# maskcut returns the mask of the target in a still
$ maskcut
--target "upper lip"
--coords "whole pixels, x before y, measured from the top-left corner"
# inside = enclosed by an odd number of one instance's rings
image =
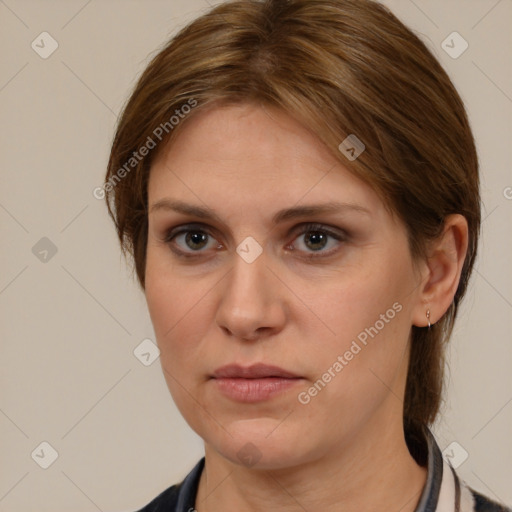
[[[251,379],[275,377],[286,378],[299,378],[299,376],[276,366],[260,363],[245,367],[235,364],[226,365],[217,369],[213,374],[213,378],[242,378]]]

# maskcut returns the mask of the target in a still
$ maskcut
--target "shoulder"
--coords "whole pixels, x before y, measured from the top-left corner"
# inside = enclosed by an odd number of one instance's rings
[[[473,498],[474,502],[474,512],[512,512],[512,509],[505,506],[496,502],[474,490],[471,488],[469,488]]]
[[[137,512],[166,512],[173,511],[177,503],[179,494],[179,490],[180,484],[172,486],[165,490],[155,498],[149,503]]]

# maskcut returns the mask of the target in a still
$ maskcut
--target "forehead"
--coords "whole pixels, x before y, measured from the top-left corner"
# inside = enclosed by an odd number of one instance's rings
[[[152,165],[148,189],[150,205],[172,194],[174,198],[198,201],[209,204],[219,199],[217,206],[244,209],[251,207],[276,209],[290,203],[340,201],[369,204],[374,208],[381,206],[379,198],[368,185],[348,171],[317,137],[291,117],[276,109],[249,104],[217,107],[198,112],[185,124],[169,146],[163,150]]]
[[[224,106],[212,106],[195,113],[185,124],[177,136],[157,160],[165,157],[199,161],[213,158],[217,162],[224,161],[228,167],[229,161],[250,161],[270,164],[291,159],[302,159],[317,165],[331,166],[337,161],[317,137],[284,112],[272,107],[248,103]]]

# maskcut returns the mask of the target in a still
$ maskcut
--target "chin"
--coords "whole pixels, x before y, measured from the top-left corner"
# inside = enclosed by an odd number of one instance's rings
[[[215,450],[226,459],[237,465],[258,470],[274,470],[288,468],[305,462],[308,450],[304,445],[304,434],[298,428],[295,436],[290,426],[286,428],[281,420],[259,418],[252,420],[240,420],[226,427],[229,434],[224,433],[219,439],[210,437],[207,441],[211,449]]]

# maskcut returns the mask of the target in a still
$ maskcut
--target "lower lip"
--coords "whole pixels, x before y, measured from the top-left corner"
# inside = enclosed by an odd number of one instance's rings
[[[267,378],[252,379],[242,378],[219,378],[213,379],[217,387],[223,394],[236,401],[251,403],[267,400],[273,396],[285,391],[296,385],[303,379],[297,378],[288,378],[271,377]]]

